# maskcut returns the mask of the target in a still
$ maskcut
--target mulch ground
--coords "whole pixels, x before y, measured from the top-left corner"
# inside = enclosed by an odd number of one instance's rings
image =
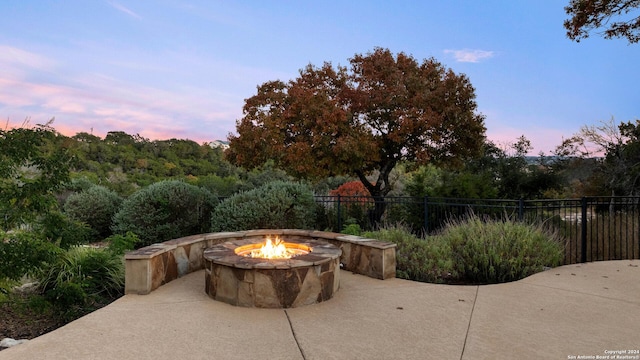
[[[43,311],[28,305],[27,296],[23,295],[14,294],[10,300],[0,302],[0,340],[5,338],[22,339],[32,339],[56,329],[66,324],[66,322],[58,317],[51,311]],[[0,346],[0,350],[6,349]]]

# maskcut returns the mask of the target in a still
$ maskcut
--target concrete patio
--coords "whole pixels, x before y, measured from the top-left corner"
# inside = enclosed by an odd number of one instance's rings
[[[513,283],[479,286],[455,286],[428,284],[396,279],[378,280],[344,271],[341,276],[341,288],[332,299],[318,304],[288,309],[264,309],[236,307],[212,300],[204,291],[204,271],[198,271],[175,280],[146,295],[126,295],[108,306],[29,342],[0,352],[0,359],[357,359],[536,359],[604,358],[640,359],[640,334],[640,259],[571,265],[552,269]]]

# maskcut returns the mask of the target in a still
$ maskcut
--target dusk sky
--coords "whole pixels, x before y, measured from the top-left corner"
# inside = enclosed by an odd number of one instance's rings
[[[313,1],[115,0],[5,0],[0,3],[0,126],[18,126],[28,117],[31,124],[44,123],[55,116],[54,128],[68,136],[87,131],[102,137],[109,131],[123,131],[153,139],[191,139],[200,143],[226,138],[242,115],[243,100],[255,94],[258,85],[270,80],[291,80],[309,63],[319,66],[325,61],[344,66],[355,53],[367,54],[377,46],[412,55],[419,61],[433,57],[458,73],[467,74],[476,90],[478,110],[486,116],[487,137],[499,144],[513,142],[522,134],[532,141],[534,155],[541,151],[548,153],[584,125],[596,125],[613,117],[616,122],[640,120],[640,44],[629,45],[626,39],[606,40],[595,34],[577,44],[566,38],[563,23],[568,0],[364,1]]]

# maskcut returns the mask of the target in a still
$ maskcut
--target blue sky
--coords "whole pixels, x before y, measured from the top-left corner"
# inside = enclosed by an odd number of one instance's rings
[[[27,117],[33,125],[55,117],[54,128],[69,136],[81,131],[103,136],[113,129],[154,139],[186,138],[201,142],[226,138],[242,115],[243,100],[255,94],[257,85],[276,78],[285,81],[297,77],[298,70],[310,63],[320,66],[326,61],[345,66],[354,54],[371,52],[375,47],[389,48],[393,53],[404,52],[420,60],[431,57],[469,78],[476,89],[478,110],[486,116],[487,136],[499,144],[512,143],[522,134],[532,141],[533,153],[549,152],[584,125],[596,125],[613,117],[618,122],[640,119],[640,44],[629,45],[625,39],[605,40],[595,35],[577,44],[567,39],[562,24],[566,17],[563,8],[569,0],[507,0],[324,1],[107,0],[9,0],[0,2],[0,127],[20,125]]]

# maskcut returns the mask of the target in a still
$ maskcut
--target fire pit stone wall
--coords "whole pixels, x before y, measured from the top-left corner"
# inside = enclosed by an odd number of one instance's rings
[[[269,259],[238,255],[236,249],[243,247],[263,243],[264,236],[254,238],[250,237],[242,240],[232,240],[207,248],[204,253],[205,269],[205,291],[211,298],[237,306],[267,308],[288,308],[318,303],[330,299],[338,291],[340,282],[340,261],[341,249],[325,241],[297,236],[282,238],[283,243],[291,245],[302,245],[311,251],[287,259],[281,258]]]
[[[164,284],[194,271],[204,269],[204,263],[203,254],[206,249],[225,242],[269,235],[278,235],[288,237],[300,237],[323,240],[341,249],[340,263],[343,270],[379,279],[395,278],[396,261],[395,252],[396,245],[392,243],[343,234],[310,230],[292,229],[262,229],[234,232],[225,232],[202,234],[175,239],[141,248],[125,254],[125,294],[147,294]]]

